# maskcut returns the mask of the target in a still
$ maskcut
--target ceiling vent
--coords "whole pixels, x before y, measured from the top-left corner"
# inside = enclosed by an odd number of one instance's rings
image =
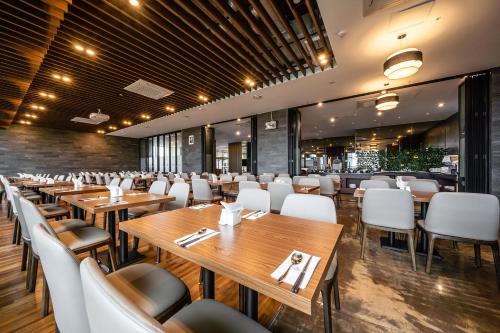
[[[388,8],[390,8],[409,2],[413,0],[363,0],[363,16],[365,17],[374,13],[375,12]]]
[[[173,91],[167,89],[157,85],[141,79],[140,79],[135,82],[124,88],[126,90],[150,98],[157,100],[168,96],[174,93]]]

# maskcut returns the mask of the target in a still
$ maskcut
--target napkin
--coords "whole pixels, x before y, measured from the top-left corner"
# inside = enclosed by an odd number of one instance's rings
[[[92,197],[79,199],[79,201],[83,201],[83,202],[99,200],[103,199],[107,199],[109,197],[105,196],[99,196],[97,197]]]
[[[303,268],[306,264],[308,260],[311,255],[300,251],[294,250],[290,254],[281,264],[271,275],[272,279],[278,280],[281,275],[285,272],[291,263],[291,257],[293,253],[302,253],[302,260],[300,264],[292,266],[288,273],[283,282],[290,285],[293,285],[299,276]],[[311,277],[321,258],[316,256],[313,256],[305,274],[299,289],[305,289]]]
[[[198,237],[202,237],[186,246],[186,248],[188,248],[198,243],[217,235],[221,233],[217,231],[209,228],[208,227],[206,231],[203,235],[198,235],[198,232],[192,233],[179,238],[173,241],[175,243],[180,246],[182,243],[190,241],[197,238]],[[185,238],[185,241],[181,241],[184,240]],[[190,237],[189,239],[187,238]]]
[[[135,196],[149,194],[146,192],[133,192],[131,193],[126,193],[125,195],[131,196]]]
[[[212,204],[197,204],[199,205],[190,206],[189,208],[197,210],[210,207],[214,205]]]
[[[126,204],[129,202],[121,200],[120,201],[104,203],[96,205],[94,206],[98,208],[99,207],[103,207],[115,205],[122,204]]]
[[[110,196],[111,198],[115,198],[118,197],[123,196],[123,191],[119,186],[111,185],[107,185],[106,187],[110,192]]]

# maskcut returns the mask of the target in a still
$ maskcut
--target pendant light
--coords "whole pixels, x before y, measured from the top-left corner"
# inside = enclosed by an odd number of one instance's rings
[[[383,68],[385,76],[390,79],[399,79],[404,78],[410,76],[414,74],[419,70],[423,63],[423,55],[421,51],[415,48],[406,48],[389,55],[389,56],[384,63]],[[405,38],[406,34],[398,35],[398,39],[401,40]]]
[[[386,93],[385,91],[376,99],[375,104],[375,106],[377,110],[382,111],[390,110],[396,108],[399,103],[399,97],[397,94],[393,93]]]

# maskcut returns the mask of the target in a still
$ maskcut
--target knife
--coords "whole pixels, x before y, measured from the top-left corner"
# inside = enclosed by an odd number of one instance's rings
[[[217,232],[216,231],[212,231],[212,232],[205,234],[199,237],[194,238],[188,241],[181,244],[178,245],[184,248],[186,246],[198,241],[199,240],[205,237],[213,234]]]
[[[312,256],[311,254],[307,261],[299,275],[292,288],[291,287],[291,291],[292,293],[296,293],[299,291],[300,285],[301,284],[307,270],[309,264],[312,258]]]
[[[259,214],[261,211],[262,210],[258,210],[256,211],[255,211],[252,213],[248,215],[248,214],[243,218],[249,219],[249,218],[254,216],[255,215]]]

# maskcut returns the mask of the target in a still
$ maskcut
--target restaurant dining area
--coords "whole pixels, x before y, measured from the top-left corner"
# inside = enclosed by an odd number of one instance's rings
[[[500,45],[499,0],[0,0],[0,332],[87,333],[179,333],[430,332],[497,332],[500,325]]]

